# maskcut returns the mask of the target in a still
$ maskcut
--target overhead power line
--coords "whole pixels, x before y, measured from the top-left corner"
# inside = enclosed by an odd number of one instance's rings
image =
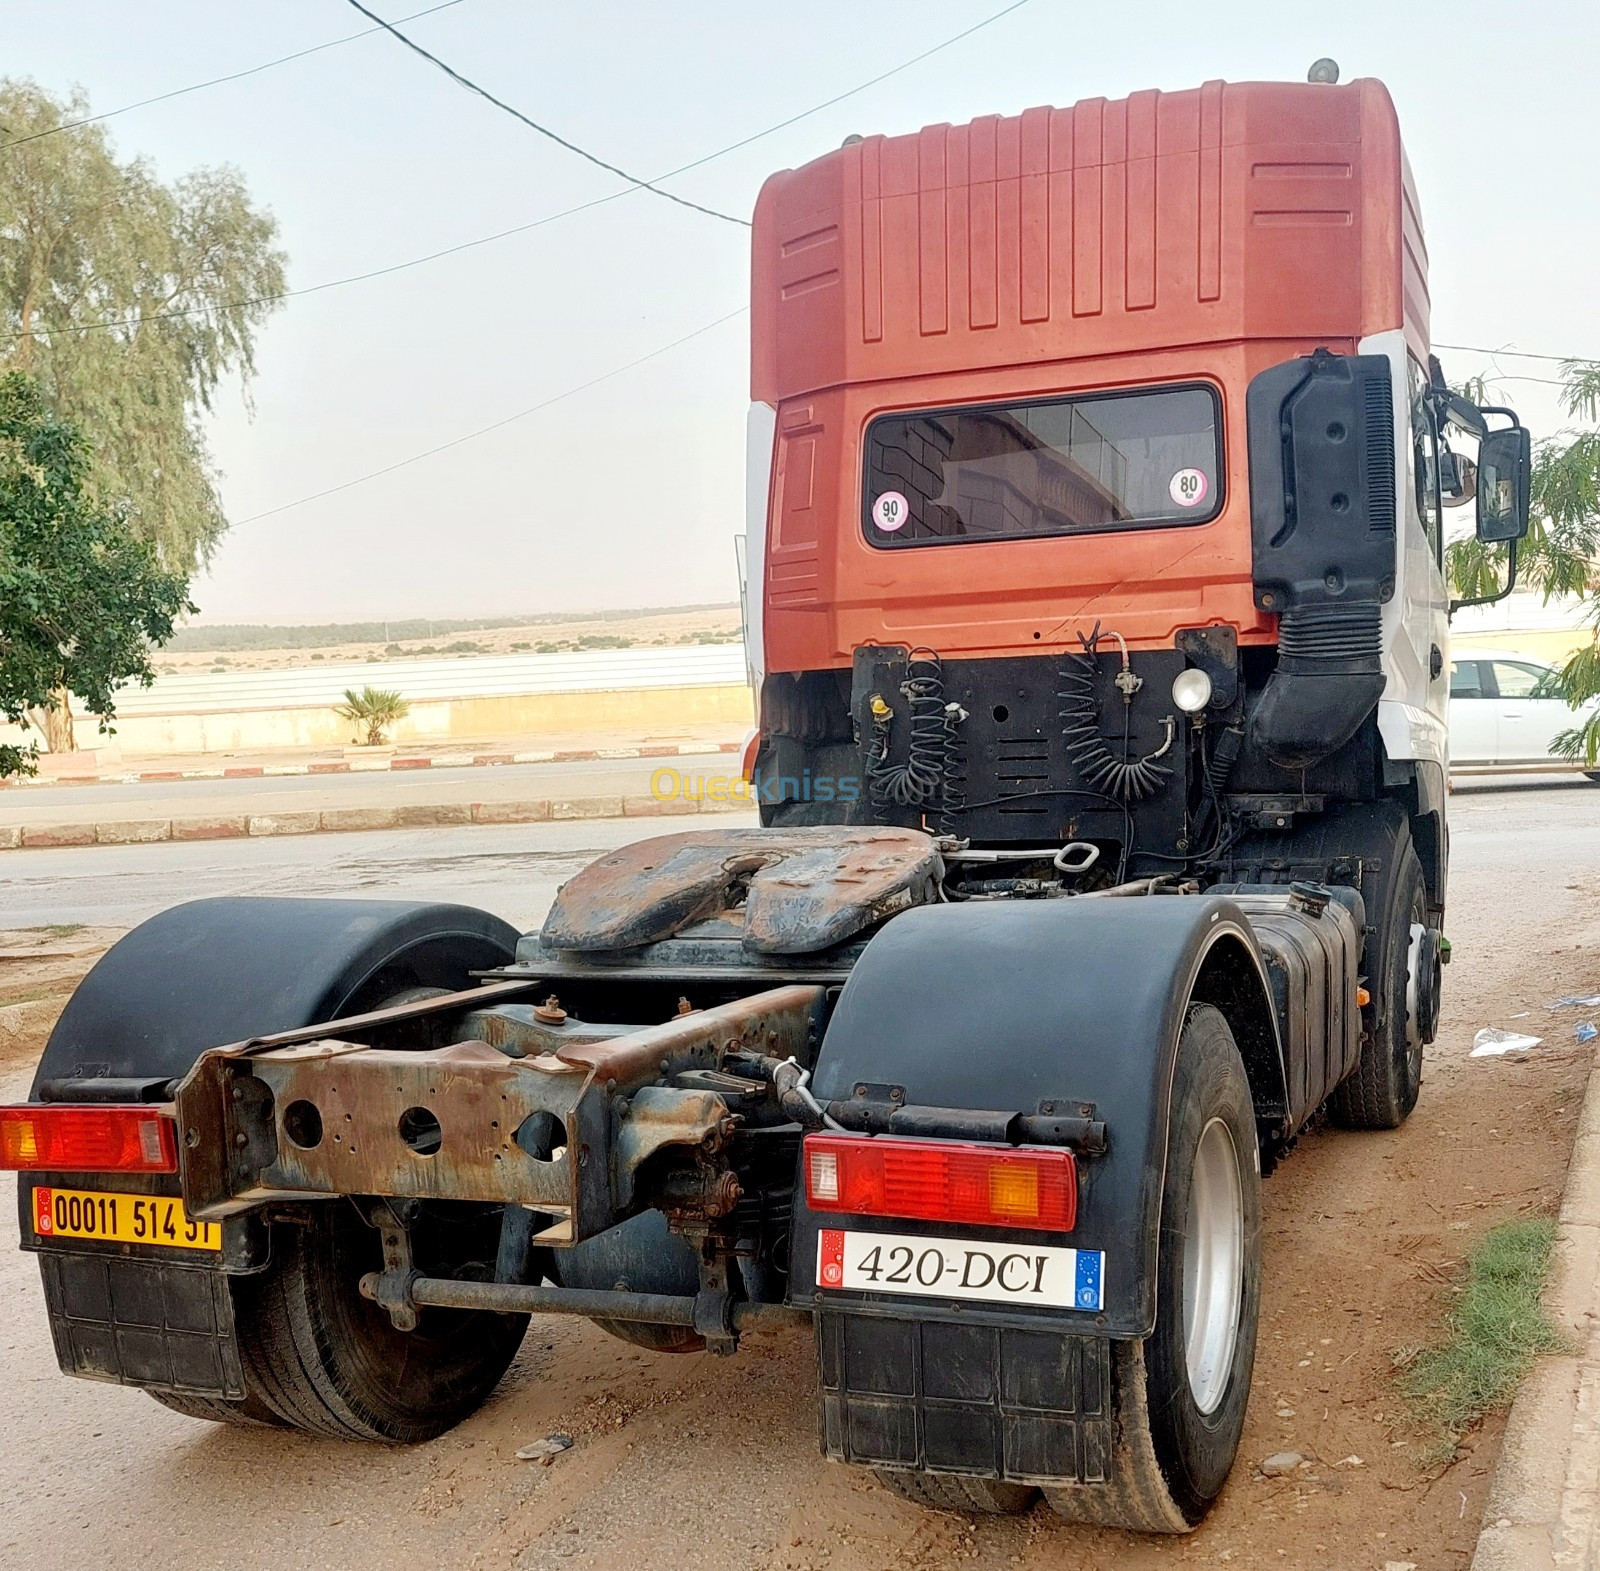
[[[1491,357],[1500,356],[1558,363],[1596,363],[1594,357],[1575,355],[1550,355],[1503,348],[1499,349],[1456,344],[1436,343],[1433,348],[1479,354]]]
[[[973,25],[870,79],[775,124],[657,178],[663,180],[687,172],[744,147],[817,114],[898,74],[984,29],[1027,4],[1031,0],[1014,0],[1010,4]]]
[[[259,521],[379,478],[512,424],[664,355],[749,311],[747,305],[716,319],[667,344],[502,419],[365,474],[240,520],[241,525]],[[793,125],[878,84],[966,38],[1019,9],[1030,0],[1017,0],[972,26],[872,78],[784,120],[656,178],[660,181],[703,165]],[[630,179],[629,188],[526,224],[370,273],[286,293],[301,294],[395,271],[529,230],[630,194],[638,188],[656,190],[652,182],[635,181]]]
[[[276,515],[391,473],[495,431],[543,410],[660,357],[746,313],[750,307],[743,306],[670,342],[515,413],[398,461],[341,483],[239,520],[239,524],[248,524]]]
[[[415,258],[359,273],[273,294],[150,313],[136,317],[81,324],[48,326],[0,336],[0,342],[26,337],[44,337],[52,334],[138,328],[151,323],[205,314],[216,311],[275,303],[385,276],[554,223],[559,220],[632,194],[632,188],[565,209],[522,225],[464,242]]]
[[[605,171],[671,202],[725,222],[750,228],[749,221],[714,209],[668,191],[613,164],[531,118],[458,71],[409,37],[358,0],[346,0],[352,7],[376,23],[412,51],[444,73],[459,85],[480,97],[534,131]]]
[[[563,219],[629,197],[642,187],[632,185],[531,221],[393,264],[279,293],[216,304],[178,308],[137,317],[63,327],[43,327],[3,336],[0,341],[11,341],[26,336],[46,336],[52,332],[101,331],[140,327],[146,323],[205,314],[214,310],[273,303],[379,278],[538,229]],[[1027,5],[1031,0],[1016,1],[947,39],[873,77],[785,119],[651,179],[652,186],[705,165],[796,124],[869,89],[948,48]]]
[[[282,513],[394,472],[442,452],[464,444],[534,414],[662,356],[747,312],[749,307],[741,307],[645,354],[506,417],[398,461],[352,479],[240,520],[239,524],[248,524]],[[1510,380],[1546,382],[1550,385],[1566,385],[1551,379],[1516,376],[1505,378]],[[1472,351],[1471,346],[1439,345],[1437,347],[1488,353],[1492,351]],[[1571,357],[1528,356],[1537,359],[1563,359]]]
[[[1509,381],[1524,383],[1533,383],[1555,387],[1565,388],[1569,383],[1562,379],[1501,372],[1496,371],[1483,379],[1488,384]]]
[[[383,27],[372,27],[285,55],[250,68],[185,86],[99,114],[84,117],[7,141],[3,144],[8,149],[61,132],[106,120],[139,109],[212,87],[240,80],[343,44],[384,31]],[[403,17],[399,21],[412,21],[462,3],[462,0],[443,0],[443,2]]]

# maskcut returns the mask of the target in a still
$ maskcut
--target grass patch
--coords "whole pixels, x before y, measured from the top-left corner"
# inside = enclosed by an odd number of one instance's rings
[[[85,923],[67,923],[65,924],[51,924],[23,929],[24,932],[42,934],[51,939],[63,939],[73,937],[85,930]]]
[[[1437,1442],[1425,1449],[1422,1465],[1434,1465],[1452,1456],[1465,1432],[1488,1413],[1505,1406],[1537,1355],[1563,1350],[1566,1341],[1543,1308],[1542,1297],[1557,1225],[1550,1219],[1518,1219],[1492,1227],[1469,1256],[1466,1279],[1445,1319],[1446,1340],[1439,1346],[1401,1353],[1401,1389],[1416,1405],[1419,1416],[1437,1431]]]

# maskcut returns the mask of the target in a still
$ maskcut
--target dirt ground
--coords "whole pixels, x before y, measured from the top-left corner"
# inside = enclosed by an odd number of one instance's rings
[[[25,1060],[37,1057],[49,1029],[73,988],[117,934],[116,930],[73,925],[0,931],[0,1072],[11,1058]]]
[[[56,1374],[32,1261],[17,1255],[9,1205],[0,1199],[0,1384],[12,1397],[0,1444],[0,1566],[83,1567],[374,1568],[404,1562],[428,1567],[660,1571],[949,1571],[968,1564],[1026,1571],[1138,1571],[1166,1565],[1459,1571],[1470,1561],[1503,1420],[1475,1431],[1449,1467],[1418,1471],[1418,1433],[1393,1387],[1395,1353],[1433,1337],[1464,1257],[1484,1228],[1509,1216],[1555,1212],[1592,1054],[1572,1039],[1579,1014],[1546,1011],[1550,999],[1600,988],[1600,873],[1573,874],[1577,827],[1590,836],[1588,798],[1559,795],[1563,832],[1540,795],[1460,809],[1450,928],[1455,950],[1440,1041],[1430,1050],[1418,1112],[1395,1134],[1310,1133],[1266,1184],[1263,1324],[1241,1460],[1212,1518],[1185,1540],[1141,1539],[1069,1526],[1041,1508],[1020,1519],[974,1519],[915,1508],[816,1452],[813,1352],[805,1332],[762,1333],[734,1360],[642,1354],[582,1322],[536,1320],[511,1375],[484,1410],[452,1434],[410,1451],[335,1444],[286,1433],[226,1430],[164,1412],[140,1393],[67,1380]],[[58,989],[104,934],[0,934],[0,997]],[[1523,1059],[1468,1059],[1472,1032],[1484,1023],[1530,1027],[1546,1044]],[[20,1096],[44,1023],[0,1039],[0,1098]],[[558,1430],[576,1442],[548,1466],[515,1461],[517,1447]],[[1310,1464],[1286,1478],[1264,1479],[1256,1464],[1282,1449],[1300,1452]]]

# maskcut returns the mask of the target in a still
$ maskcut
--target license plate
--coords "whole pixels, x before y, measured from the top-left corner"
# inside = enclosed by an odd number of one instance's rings
[[[33,1223],[36,1236],[42,1240],[67,1238],[215,1251],[221,1248],[221,1225],[194,1221],[188,1215],[180,1199],[119,1193],[73,1190],[40,1186],[34,1189]]]
[[[1094,1311],[1102,1309],[1105,1262],[1104,1252],[1000,1242],[825,1229],[818,1234],[817,1284],[822,1288],[1035,1305]]]

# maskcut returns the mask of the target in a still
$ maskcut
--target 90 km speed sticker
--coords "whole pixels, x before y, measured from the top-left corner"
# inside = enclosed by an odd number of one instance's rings
[[[825,1229],[818,1234],[817,1285],[824,1290],[837,1289],[929,1297],[972,1299],[1097,1311],[1103,1307],[1104,1252],[983,1240],[956,1239]]]
[[[1206,474],[1200,469],[1191,467],[1179,470],[1173,475],[1169,484],[1169,494],[1176,505],[1187,508],[1196,507],[1204,501],[1208,493],[1209,483]]]
[[[871,516],[876,527],[882,532],[893,533],[903,528],[909,517],[909,507],[906,497],[898,491],[887,491],[878,495],[873,504]]]

